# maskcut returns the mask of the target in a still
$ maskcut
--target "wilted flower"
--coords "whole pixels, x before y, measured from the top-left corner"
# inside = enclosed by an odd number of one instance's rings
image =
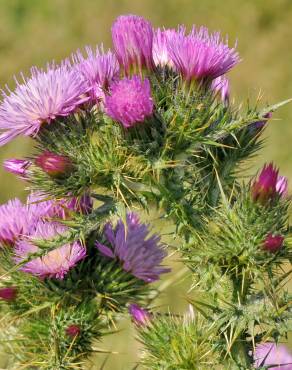
[[[19,199],[15,198],[0,206],[0,243],[5,245],[12,246],[17,239],[28,234],[31,227],[35,220],[35,215],[25,206],[22,203]]]
[[[270,370],[276,370],[280,369],[287,370],[292,370],[292,354],[288,352],[287,348],[283,345],[278,345],[277,347],[275,343],[265,343],[257,346],[255,353],[255,365],[257,369],[264,366],[269,366],[269,369]],[[272,368],[271,365],[275,365]]]
[[[253,122],[251,125],[251,128],[254,130],[260,130],[265,126],[267,122],[272,116],[272,112],[270,112],[264,115],[262,120],[260,121]]]
[[[219,31],[209,35],[208,29],[204,27],[199,28],[193,27],[192,32],[186,36],[185,27],[180,27],[178,31],[169,39],[169,55],[176,68],[186,81],[200,81],[205,80],[210,81],[226,73],[239,62],[239,56],[234,48],[229,48],[227,43],[222,40]]]
[[[125,15],[117,18],[112,27],[112,38],[115,51],[118,61],[128,75],[132,71],[137,72],[145,68],[152,71],[154,64],[152,54],[153,32],[151,23],[143,18],[135,15]]]
[[[93,205],[92,199],[88,193],[83,194],[80,198],[72,197],[65,198],[57,200],[53,199],[46,199],[45,195],[37,192],[32,192],[29,196],[27,200],[28,205],[31,213],[35,214],[39,219],[56,218],[67,219],[71,211],[86,214],[91,212]]]
[[[172,69],[174,68],[174,65],[169,55],[168,49],[169,47],[169,41],[176,33],[177,32],[173,29],[168,29],[162,30],[159,28],[154,32],[153,45],[153,59],[156,66],[162,67],[166,67],[166,66]]]
[[[128,309],[131,316],[135,324],[139,326],[144,326],[148,324],[151,318],[151,314],[146,310],[142,308],[136,304],[130,304]]]
[[[85,47],[86,54],[87,54],[85,58],[79,50],[73,57],[77,69],[83,76],[88,83],[90,87],[90,95],[93,100],[98,101],[104,101],[105,95],[104,90],[108,89],[110,83],[118,77],[119,73],[119,65],[116,57],[110,50],[105,53],[104,54],[103,47],[99,48],[97,46],[95,50],[89,47]]]
[[[88,214],[91,213],[93,206],[93,201],[91,197],[88,193],[84,193],[80,198],[74,197],[70,198],[66,201],[65,202],[67,208],[76,212],[84,214]]]
[[[110,246],[106,246],[96,241],[96,245],[100,252],[106,256],[112,258],[117,258],[121,263],[124,270],[131,273],[139,279],[143,280],[146,282],[152,282],[159,279],[160,274],[166,273],[171,270],[160,265],[160,264],[166,256],[166,253],[160,243],[160,237],[155,234],[149,237],[149,229],[147,224],[141,224],[137,215],[133,213],[127,214],[126,225],[120,219],[118,222],[116,227],[114,229],[111,223],[106,224],[104,232],[106,240]]]
[[[78,242],[74,242],[71,244],[67,244],[50,251],[41,257],[35,258],[24,264],[19,268],[23,271],[43,278],[48,277],[52,278],[63,279],[70,269],[76,265],[81,260],[85,258],[86,254],[86,249]],[[35,231],[31,233],[30,237],[17,242],[15,248],[15,263],[22,263],[30,254],[40,252],[40,250],[34,243],[34,239],[51,239],[66,232],[67,229],[63,226],[53,223],[43,222],[39,222],[36,227]]]
[[[221,98],[222,102],[228,105],[229,101],[230,92],[229,91],[229,81],[226,76],[220,76],[218,77],[212,81],[211,88],[214,92],[214,93],[219,95]]]
[[[64,155],[61,155],[53,153],[49,151],[44,151],[43,153],[38,156],[35,160],[36,165],[38,166],[45,172],[49,175],[53,177],[61,177],[71,172],[73,168],[73,166],[72,162],[70,158]]]
[[[264,204],[269,200],[274,198],[277,194],[283,196],[285,192],[287,187],[287,183],[282,177],[278,175],[279,170],[271,163],[264,166],[257,180],[253,183],[251,188],[252,196],[254,200]]]
[[[28,160],[16,159],[17,158],[12,158],[4,161],[3,164],[5,170],[16,175],[20,178],[22,179],[26,179],[27,177],[27,171],[30,166],[31,166],[32,162]]]
[[[73,325],[69,325],[66,329],[66,334],[71,337],[73,338],[79,335],[81,331],[81,330],[80,326],[72,324]]]
[[[6,287],[0,288],[0,299],[2,299],[8,302],[12,301],[16,298],[17,294],[17,290],[16,287],[12,287]]]
[[[284,237],[280,235],[274,235],[271,233],[269,233],[266,238],[264,242],[263,247],[265,250],[270,252],[273,253],[277,251],[282,247],[284,239]]]
[[[105,106],[106,113],[113,119],[121,123],[126,128],[132,127],[139,123],[143,122],[148,117],[152,115],[154,106],[153,100],[151,96],[151,91],[149,79],[141,80],[139,76],[134,76],[131,78],[124,78],[124,79],[112,84],[110,91],[110,95],[106,97]]]
[[[23,83],[17,82],[17,86],[14,92],[10,91],[8,95],[4,93],[4,99],[0,106],[0,128],[3,132],[0,138],[0,145],[4,145],[19,135],[32,136],[37,134],[42,125],[50,122],[60,116],[66,116],[75,111],[78,106],[89,99],[85,94],[88,90],[87,82],[84,79],[68,62],[64,62],[61,66],[49,65],[46,70],[31,68],[31,77],[27,79],[23,78]]]

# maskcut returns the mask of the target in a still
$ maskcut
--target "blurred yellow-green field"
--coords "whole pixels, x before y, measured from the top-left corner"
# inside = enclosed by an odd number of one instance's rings
[[[19,76],[20,71],[27,73],[32,65],[42,66],[52,60],[59,61],[85,45],[94,45],[103,42],[107,48],[111,46],[111,24],[118,14],[135,13],[150,19],[154,26],[176,27],[177,24],[184,24],[190,27],[193,23],[207,26],[212,30],[221,30],[223,34],[228,34],[231,44],[237,40],[242,62],[231,72],[232,89],[231,93],[236,102],[245,104],[248,96],[252,102],[261,94],[263,104],[276,102],[292,97],[292,0],[186,0],[118,0],[0,0],[0,84],[2,88],[7,84],[13,88],[14,84],[13,75]],[[256,170],[266,161],[273,161],[280,166],[282,174],[288,176],[292,185],[292,103],[277,111],[266,132],[266,146],[253,165]],[[107,356],[97,354],[92,362],[92,369],[124,370],[133,368],[137,359],[137,345],[133,340],[134,332],[126,322],[121,324],[121,332],[115,336],[109,336],[105,342],[96,345],[102,349],[117,352],[111,355],[103,368],[101,363]],[[24,197],[24,183],[13,176],[4,172],[1,167],[0,197],[1,203],[14,196]],[[185,308],[184,297],[188,286],[183,282],[171,285],[159,301],[165,308],[168,304],[175,311],[181,311]],[[21,157],[28,154],[32,143],[28,140],[19,139],[0,149],[0,160],[11,157]],[[5,357],[0,359],[0,367],[5,368]]]

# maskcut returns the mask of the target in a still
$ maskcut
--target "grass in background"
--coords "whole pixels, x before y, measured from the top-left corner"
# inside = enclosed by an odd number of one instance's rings
[[[260,91],[263,95],[262,102],[275,102],[292,97],[292,33],[291,29],[292,17],[292,0],[286,0],[195,0],[118,0],[0,0],[0,85],[14,86],[13,75],[19,75],[20,70],[27,74],[32,65],[43,66],[49,61],[54,60],[59,61],[86,44],[93,45],[103,42],[107,48],[111,46],[110,26],[117,15],[124,13],[135,13],[150,19],[155,26],[176,27],[177,24],[186,24],[189,28],[192,24],[205,25],[212,30],[221,30],[223,34],[228,34],[231,44],[238,40],[238,48],[243,61],[231,74],[231,92],[237,102],[245,102],[247,95],[254,102]],[[281,167],[281,173],[289,177],[292,185],[292,166],[290,161],[292,154],[292,103],[279,111],[271,122],[267,130],[266,148],[262,152],[254,166],[258,169],[265,161],[273,161]],[[109,370],[128,370],[134,367],[136,358],[137,346],[133,339],[133,330],[126,321],[121,324],[123,330],[117,335],[109,336],[103,344],[96,344],[101,348],[119,352],[119,354],[111,355],[103,368]],[[184,297],[188,285],[183,281],[170,286],[162,296],[158,303],[165,307],[169,306],[176,312],[182,312],[185,307]],[[24,196],[24,183],[9,174],[5,173],[1,167],[0,198],[1,203],[14,196]],[[31,146],[30,140],[19,139],[0,149],[0,160],[11,157],[22,157],[28,154]],[[100,356],[106,359],[107,355],[97,355],[91,369],[100,369]]]

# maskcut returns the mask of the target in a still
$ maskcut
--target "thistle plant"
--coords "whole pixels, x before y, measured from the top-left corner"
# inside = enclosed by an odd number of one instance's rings
[[[217,32],[211,33],[204,27],[193,27],[189,33],[183,25],[173,29],[154,29],[148,21],[134,14],[118,17],[112,26],[113,50],[105,51],[103,46],[78,51],[58,65],[52,62],[43,69],[33,67],[29,76],[16,81],[16,90],[4,92],[0,108],[0,144],[4,145],[20,135],[33,138],[33,149],[29,158],[9,158],[4,163],[5,169],[24,180],[29,193],[25,202],[13,199],[0,206],[1,278],[0,297],[2,318],[1,343],[13,357],[13,369],[86,369],[86,360],[95,350],[95,342],[115,333],[115,325],[122,316],[132,316],[142,348],[140,366],[149,369],[244,369],[291,368],[292,356],[282,343],[292,329],[291,297],[285,287],[291,273],[292,241],[288,219],[290,202],[286,180],[274,164],[268,164],[248,181],[243,174],[249,159],[253,158],[263,144],[262,134],[273,112],[288,101],[259,108],[259,102],[239,109],[231,99],[227,73],[240,62],[239,53]],[[191,308],[186,314],[154,310],[153,294],[162,276],[171,279],[171,270],[166,261],[167,254],[174,253],[187,268],[192,282],[188,299]],[[150,224],[142,222],[140,213],[154,209],[173,225],[174,246],[168,246]]]

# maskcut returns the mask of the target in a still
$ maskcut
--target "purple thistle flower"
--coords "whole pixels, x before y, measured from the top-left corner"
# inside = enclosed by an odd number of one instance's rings
[[[131,78],[125,78],[112,84],[110,91],[111,95],[106,97],[105,106],[106,113],[113,119],[121,123],[126,128],[132,127],[139,123],[143,122],[147,118],[151,116],[153,112],[154,106],[153,100],[151,96],[151,89],[149,80],[145,79],[143,82],[138,76],[134,76]]]
[[[87,82],[90,88],[90,95],[92,100],[100,102],[100,101],[104,101],[105,95],[104,90],[107,90],[109,86],[112,81],[118,78],[119,72],[119,65],[116,57],[110,50],[104,53],[102,45],[101,48],[96,47],[95,51],[89,47],[85,47],[86,54],[87,54],[85,58],[79,50],[73,57],[77,69],[82,75]]]
[[[271,233],[269,233],[266,238],[263,245],[264,250],[273,253],[277,252],[282,246],[284,241],[284,237],[280,235],[274,235]]]
[[[86,254],[86,249],[78,242],[74,242],[71,244],[67,244],[50,251],[42,257],[34,258],[20,267],[20,270],[43,278],[48,277],[52,278],[63,279],[70,269],[76,265],[81,260],[85,258]],[[64,233],[67,229],[63,226],[55,223],[39,222],[36,227],[35,231],[31,234],[29,238],[17,241],[15,248],[15,262],[20,263],[27,258],[29,254],[39,252],[40,250],[37,246],[33,244],[34,239],[51,239]]]
[[[264,166],[262,170],[259,175],[258,179],[252,184],[251,190],[252,196],[255,201],[259,201],[260,203],[265,204],[268,200],[272,199],[277,195],[284,196],[285,192],[287,188],[287,180],[284,181],[282,177],[278,175],[279,171],[271,162],[270,164]]]
[[[14,301],[17,295],[17,291],[16,287],[12,287],[14,286],[10,287],[6,287],[0,288],[0,299],[2,299],[8,302]]]
[[[55,177],[61,177],[65,175],[70,173],[73,168],[73,166],[72,162],[69,157],[62,155],[56,154],[49,151],[45,151],[36,158],[35,161],[36,165],[40,167],[45,172],[50,176]]]
[[[216,94],[218,94],[221,98],[222,102],[226,105],[228,105],[229,101],[230,92],[229,89],[229,81],[226,76],[220,76],[218,77],[212,81],[211,88],[214,92]]]
[[[16,81],[17,86],[14,92],[8,90],[9,94],[3,93],[4,99],[0,106],[0,128],[3,132],[0,136],[0,145],[3,145],[20,135],[31,136],[37,134],[43,124],[48,123],[60,116],[66,116],[76,110],[78,106],[89,100],[85,95],[88,90],[87,82],[82,77],[66,60],[60,66],[52,65],[48,65],[46,70],[31,68],[31,77],[27,79],[23,78],[23,84]]]
[[[162,30],[159,28],[154,32],[153,45],[153,58],[155,65],[163,68],[164,67],[169,67],[170,69],[174,69],[174,65],[169,55],[168,49],[169,47],[169,41],[176,33],[177,32],[173,29],[168,29]]]
[[[4,245],[11,246],[16,242],[18,238],[22,237],[29,234],[30,229],[35,220],[35,216],[27,207],[23,205],[19,199],[15,198],[0,206],[0,243]]]
[[[116,227],[114,229],[111,223],[106,224],[104,232],[105,237],[110,246],[109,247],[98,242],[96,242],[96,246],[102,254],[110,258],[117,258],[122,264],[123,269],[128,272],[129,272],[139,279],[143,280],[148,283],[158,280],[161,274],[169,272],[171,270],[160,265],[167,254],[160,243],[160,237],[156,234],[149,237],[149,227],[145,224],[141,224],[137,215],[133,213],[127,213],[126,226],[120,219],[118,222]]]
[[[130,74],[131,71],[140,72],[145,68],[149,70],[153,70],[154,64],[152,54],[153,32],[151,23],[143,18],[135,15],[124,15],[117,18],[112,27],[112,38],[115,51],[118,60],[120,64],[125,70],[126,74]]]
[[[27,171],[31,165],[32,163],[31,161],[13,158],[9,159],[8,159],[3,162],[3,166],[6,171],[12,173],[16,175],[20,178],[25,180],[27,177]]]
[[[269,370],[276,370],[280,369],[285,370],[292,370],[292,355],[287,349],[284,345],[278,345],[277,347],[275,343],[265,343],[257,346],[255,353],[255,365],[257,369],[263,366],[274,365],[273,367],[269,367]]]
[[[226,73],[239,62],[239,56],[234,48],[229,48],[227,43],[222,40],[219,31],[209,35],[208,29],[204,27],[199,28],[193,27],[191,33],[187,35],[185,33],[185,27],[182,26],[169,41],[169,54],[176,68],[186,81],[200,81],[205,80],[210,81]]]
[[[128,310],[135,324],[139,326],[144,326],[148,324],[151,318],[151,314],[146,310],[142,308],[136,304],[130,304]]]

